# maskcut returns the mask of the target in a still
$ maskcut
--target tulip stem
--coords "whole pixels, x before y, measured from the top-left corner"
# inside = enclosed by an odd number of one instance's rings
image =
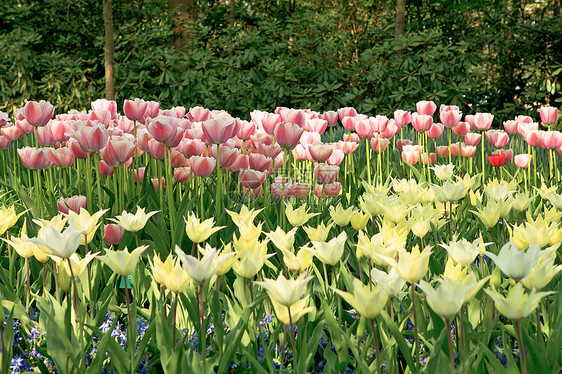
[[[296,372],[298,361],[297,357],[298,355],[296,347],[296,344],[295,333],[292,318],[290,307],[291,306],[287,306],[291,333],[290,332],[293,351],[293,367],[295,371]]]
[[[60,292],[58,278],[57,273],[57,269],[56,264],[54,260],[52,260],[53,268],[53,272],[55,281],[56,295],[57,302],[60,302]]]
[[[99,153],[95,153],[95,164],[96,182],[96,186],[98,197],[98,210],[104,209],[103,208],[104,204],[103,206],[102,198],[103,198],[102,194],[101,183],[101,179],[99,169],[99,164],[100,158]],[[89,185],[88,188],[90,187]]]
[[[375,347],[375,352],[377,364],[376,363],[377,369],[377,373],[380,374],[382,373],[381,366],[380,352],[378,339],[374,322],[374,319],[370,319],[371,326],[373,333],[373,343]]]
[[[74,304],[75,317],[77,322],[78,322],[78,311],[77,306],[78,302],[77,293],[77,287],[75,278],[70,259],[67,259],[70,271],[73,284],[74,292],[73,296]]]
[[[414,330],[414,348],[415,346],[414,353],[416,369],[419,373],[419,342],[418,337],[417,318],[417,314],[415,300],[415,292],[414,285],[415,284],[411,283],[411,296],[412,306],[413,316],[414,322],[413,320]]]
[[[176,324],[177,307],[178,301],[178,293],[175,293],[174,305],[173,312],[173,344],[176,344],[176,329],[177,331]],[[166,307],[164,304],[164,311]]]
[[[133,325],[131,317],[130,300],[129,295],[129,291],[127,281],[127,276],[123,276],[124,283],[125,289],[125,295],[127,310],[127,316],[129,324],[128,333],[128,344],[129,352],[131,356],[131,362],[134,354],[134,350],[132,338],[133,330]],[[135,339],[136,341],[136,336]]]
[[[200,321],[201,333],[199,337],[199,341],[201,345],[201,352],[203,360],[203,371],[205,374],[206,362],[206,339],[204,321],[204,315],[203,292],[203,284],[199,284],[199,305]]]
[[[43,282],[43,296],[47,295],[46,294],[46,263],[43,263],[43,270],[42,274]]]
[[[172,189],[173,179],[171,173],[171,165],[170,158],[171,154],[168,154],[168,149],[166,143],[164,143],[164,157],[165,169],[167,184],[166,192],[168,207],[168,213],[170,222],[171,238],[171,248],[175,248],[175,219],[173,199],[173,193]],[[159,186],[160,188],[163,186]]]
[[[536,309],[536,313],[537,331],[537,336],[540,344],[544,343],[543,342],[543,336],[540,318],[540,307],[539,305]]]
[[[524,344],[521,335],[520,324],[518,320],[515,323],[516,331],[519,344],[519,350],[521,359],[522,373],[523,374],[527,374],[526,358],[526,354]]]
[[[485,135],[483,129],[481,132],[481,146],[482,164],[482,184],[486,183],[485,182],[485,158],[484,153],[485,149],[485,141],[484,143]]]
[[[92,183],[91,182],[91,163],[90,152],[87,152],[86,159],[85,176],[86,182],[85,191],[86,189],[87,203],[87,211],[92,212],[91,190]],[[120,187],[123,188],[123,185]]]
[[[27,277],[26,300],[26,309],[29,313],[29,309],[30,289],[30,265],[29,258],[26,258],[26,265]]]
[[[372,186],[371,175],[371,166],[369,152],[369,140],[367,137],[365,140],[365,147],[366,145],[365,151],[367,163],[367,180],[370,186],[371,184]]]
[[[449,352],[449,360],[451,369],[451,373],[454,373],[455,371],[454,357],[452,340],[451,333],[451,329],[449,319],[446,318],[444,319],[445,323],[445,327],[447,331],[448,344]]]

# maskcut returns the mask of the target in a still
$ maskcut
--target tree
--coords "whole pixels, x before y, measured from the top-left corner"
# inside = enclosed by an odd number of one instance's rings
[[[405,22],[405,14],[406,0],[397,0],[396,2],[396,6],[395,11],[396,9],[395,20],[395,36],[403,35],[404,34]],[[401,54],[405,51],[403,50],[396,51]]]
[[[114,88],[114,40],[113,17],[113,9],[112,11],[113,0],[103,0],[103,14],[105,30],[105,46],[104,50],[105,68],[105,95],[107,100],[113,100],[115,91]]]

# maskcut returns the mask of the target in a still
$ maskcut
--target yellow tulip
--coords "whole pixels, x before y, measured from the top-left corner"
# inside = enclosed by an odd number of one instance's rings
[[[522,212],[528,209],[530,203],[534,200],[535,196],[530,196],[529,192],[524,192],[522,193],[517,193],[514,198],[512,204],[512,208],[521,213]]]
[[[322,242],[326,241],[330,231],[333,226],[333,223],[331,223],[327,226],[326,227],[322,221],[318,226],[314,227],[309,226],[303,227],[308,236],[310,240],[311,241],[315,241]]]
[[[366,226],[370,218],[371,218],[369,214],[366,214],[360,211],[358,211],[352,216],[351,220],[351,224],[354,230],[359,231],[365,229]]]
[[[416,180],[414,179],[392,179],[392,186],[395,193],[398,194],[412,189],[416,189],[418,188],[418,184]]]
[[[21,257],[26,258],[31,258],[34,254],[32,249],[38,245],[29,241],[27,236],[26,223],[24,222],[19,238],[13,237],[9,240],[2,238],[2,240],[9,244]]]
[[[542,252],[539,245],[532,245],[526,250],[518,250],[516,246],[511,242],[507,242],[500,250],[498,255],[487,251],[482,252],[491,258],[504,274],[516,281],[518,281],[525,277],[535,265],[540,257],[548,251],[552,251],[556,248],[551,248]]]
[[[387,293],[389,297],[394,297],[398,296],[400,292],[403,288],[406,282],[405,280],[400,277],[396,270],[392,268],[388,273],[372,267],[371,272],[372,280],[377,284]]]
[[[425,294],[426,299],[430,307],[441,317],[449,321],[453,319],[464,303],[465,297],[468,290],[460,281],[449,278],[444,278],[437,288],[433,288],[430,284],[422,280],[420,281],[418,285]]]
[[[299,273],[304,271],[311,265],[312,261],[312,254],[309,247],[302,247],[295,255],[291,250],[281,249],[283,255],[283,259],[285,264],[291,271]]]
[[[67,216],[71,224],[74,223],[78,229],[83,231],[83,236],[88,236],[96,231],[99,226],[98,222],[102,215],[110,209],[100,210],[92,215],[85,209],[81,208],[79,213],[75,213],[74,211],[70,210]]]
[[[236,260],[235,256],[232,256],[227,258],[221,263],[217,269],[216,273],[217,277],[225,274],[230,271],[233,265]],[[232,251],[232,245],[233,244],[229,243],[225,245],[221,251],[221,255],[232,253],[236,253]]]
[[[445,268],[443,275],[443,278],[449,278],[453,280],[461,281],[467,274],[467,268],[456,262],[450,257],[447,260]]]
[[[360,206],[363,211],[368,212],[371,216],[375,216],[380,215],[384,213],[384,202],[388,197],[384,194],[364,194],[360,200]]]
[[[315,247],[310,249],[313,255],[325,264],[334,265],[339,262],[343,254],[343,253],[347,239],[347,235],[345,231],[342,231],[339,236],[334,238],[327,242],[310,242]]]
[[[263,223],[260,222],[257,226],[252,223],[245,224],[241,225],[239,229],[240,233],[240,238],[235,235],[233,237],[233,241],[239,246],[250,246],[252,242],[256,241],[261,236],[262,232],[262,227]]]
[[[386,263],[380,259],[379,255],[390,257],[394,257],[398,250],[405,245],[405,242],[399,242],[399,239],[392,239],[385,243],[383,236],[380,232],[374,235],[370,238],[361,230],[358,235],[357,248],[362,255],[374,261],[380,265],[385,265]]]
[[[20,213],[16,214],[14,205],[8,208],[4,206],[0,207],[0,235],[3,235],[7,230],[15,225],[20,216],[24,214],[27,210]]]
[[[452,241],[448,245],[444,244],[440,244],[440,246],[447,250],[448,253],[454,261],[460,264],[464,267],[470,266],[474,261],[477,256],[481,253],[481,249],[493,243],[487,243],[479,244],[482,242],[479,238],[471,242],[470,242],[464,238],[457,240],[455,236]]]
[[[195,213],[191,212],[191,214],[189,214],[187,219],[184,218],[186,226],[185,230],[187,235],[193,243],[201,243],[205,241],[214,233],[220,230],[226,226],[214,227],[214,218],[210,218],[202,222],[199,218],[196,217]]]
[[[512,196],[516,191],[516,187],[506,182],[502,181],[502,183],[489,183],[484,186],[484,191],[489,198],[497,202],[503,201]]]
[[[389,198],[387,202],[384,207],[384,217],[393,223],[398,224],[404,221],[409,212],[412,208],[407,206],[403,200],[399,198]]]
[[[453,173],[455,166],[454,164],[449,164],[445,165],[435,165],[434,167],[430,167],[434,172],[437,178],[441,180],[442,181],[446,181],[450,179],[453,174]]]
[[[240,246],[236,243],[233,244],[237,252],[236,259],[232,267],[235,273],[244,278],[249,279],[253,278],[262,268],[268,258],[275,254],[267,254],[267,246],[269,239],[262,241],[256,240],[249,246]]]
[[[297,278],[286,278],[280,273],[276,280],[268,279],[267,278],[262,281],[256,281],[254,283],[264,288],[267,292],[270,298],[282,306],[289,307],[294,304],[304,296],[307,291],[307,283],[314,277],[310,276],[305,278],[301,276]]]
[[[466,190],[465,186],[461,183],[457,183],[449,181],[445,181],[442,186],[434,185],[430,185],[435,195],[436,200],[442,203],[449,202],[455,202],[463,198]]]
[[[144,228],[149,218],[160,211],[154,211],[147,214],[144,209],[137,206],[137,210],[135,214],[129,213],[123,210],[122,214],[115,217],[110,220],[118,224],[122,227],[127,231],[132,232],[137,232]]]
[[[273,300],[271,300],[277,319],[286,325],[293,324],[297,322],[306,314],[314,310],[314,307],[308,306],[309,294],[304,298],[299,300],[295,303],[288,307],[282,305]]]
[[[153,278],[157,283],[161,285],[165,285],[166,281],[166,277],[172,272],[176,262],[171,253],[170,253],[164,262],[156,255],[154,255],[152,260],[149,260],[149,263],[152,270],[152,274]]]
[[[75,253],[71,255],[68,259],[64,260],[64,267],[68,275],[68,276],[72,277],[73,273],[75,278],[79,276],[87,269],[87,265],[101,252],[92,253],[88,252],[84,258],[85,259],[81,259],[79,255]],[[70,266],[72,266],[72,270],[71,272]]]
[[[347,226],[350,222],[352,217],[358,210],[354,210],[354,206],[351,206],[345,209],[341,206],[341,203],[337,203],[339,204],[334,208],[334,206],[330,206],[329,209],[330,215],[334,223],[339,226]]]
[[[286,206],[285,213],[288,220],[291,225],[295,227],[304,225],[310,218],[315,216],[320,213],[308,213],[308,210],[305,204],[296,209],[295,210],[290,202],[285,202]]]
[[[104,263],[114,272],[121,276],[126,276],[134,271],[139,259],[142,254],[148,247],[147,245],[138,247],[129,253],[127,246],[124,250],[119,250],[115,251],[108,249],[105,250],[105,256],[99,256],[98,259]]]
[[[520,320],[528,316],[538,307],[540,300],[545,296],[552,294],[552,292],[536,292],[534,288],[527,294],[524,289],[522,283],[518,282],[510,288],[507,297],[505,297],[497,291],[493,285],[491,290],[487,289],[483,290],[494,300],[496,307],[500,313],[514,321]]]
[[[59,232],[61,232],[66,224],[68,220],[69,219],[61,214],[58,214],[49,220],[41,219],[33,219],[33,222],[37,224],[41,228],[45,228],[50,227],[55,229]]]
[[[406,221],[403,221],[398,224],[395,224],[385,219],[384,219],[379,226],[379,231],[383,238],[383,242],[387,244],[393,243],[396,247],[396,251],[397,250],[403,247],[407,241],[408,236],[410,229]]]
[[[199,249],[205,255],[200,259],[190,255],[187,255],[176,245],[175,251],[188,275],[198,284],[202,284],[210,280],[215,274],[221,264],[229,258],[235,255],[233,252],[220,255],[219,251],[215,248],[210,247],[207,243],[204,251],[200,246]]]
[[[467,173],[462,178],[458,176],[456,177],[457,179],[457,183],[461,183],[464,185],[465,189],[465,197],[467,192],[473,188],[477,180],[480,180],[480,173],[472,175],[471,175]]]
[[[556,192],[558,186],[556,184],[550,187],[547,187],[543,181],[540,188],[532,187],[535,188],[543,200],[548,200],[548,198],[549,194],[553,193],[557,193]]]
[[[243,204],[239,213],[233,211],[225,210],[230,216],[232,220],[236,225],[238,227],[249,224],[252,224],[257,216],[263,209],[254,210],[254,209],[250,210]]]
[[[558,244],[562,243],[562,227],[553,227],[551,231],[551,235],[549,239],[549,244],[553,246],[557,244]]]
[[[398,262],[393,258],[379,255],[379,257],[385,261],[388,265],[392,266],[403,279],[410,283],[417,283],[426,273],[428,269],[429,258],[432,252],[432,246],[427,246],[421,253],[418,246],[416,245],[411,252],[407,252],[404,248],[400,248]]]
[[[508,228],[510,235],[510,241],[514,243],[520,251],[534,244],[539,245],[541,248],[545,246],[549,243],[552,230],[543,219],[537,219],[536,221],[526,222],[520,226],[515,227],[512,229]]]
[[[359,279],[353,278],[353,293],[345,292],[333,287],[331,288],[358,312],[357,313],[366,318],[371,320],[375,318],[385,306],[388,300],[388,295],[382,287],[376,286],[364,285]]]
[[[477,209],[477,211],[472,211],[472,213],[476,215],[481,221],[487,227],[491,228],[495,226],[499,220],[500,216],[500,208],[497,202],[491,199],[485,207],[481,209]]]
[[[562,271],[562,265],[556,265],[554,264],[556,257],[556,251],[551,251],[542,255],[534,267],[529,272],[526,277],[521,280],[521,282],[526,288],[530,289],[534,288],[539,290],[545,288],[558,272]]]
[[[290,232],[285,233],[282,228],[278,226],[275,231],[270,232],[265,234],[276,247],[280,250],[292,250],[294,244],[295,238],[295,234],[298,228],[299,227],[295,227],[289,231]]]
[[[71,225],[62,232],[59,232],[57,228],[51,227],[43,227],[41,230],[41,236],[36,238],[26,239],[32,242],[44,246],[50,254],[63,258],[69,258],[78,248],[80,244],[83,232],[73,225]]]
[[[471,190],[470,190],[469,194],[471,205],[472,206],[478,208],[480,208],[482,204],[482,201],[483,197],[481,192],[475,192]]]
[[[474,298],[487,281],[492,277],[491,275],[484,278],[478,281],[473,271],[469,271],[467,275],[460,282],[466,287],[466,292],[464,300],[464,303],[467,303]]]
[[[558,211],[554,208],[549,209],[545,208],[544,215],[544,220],[550,224],[554,223],[558,224],[559,222],[562,218],[562,212]]]

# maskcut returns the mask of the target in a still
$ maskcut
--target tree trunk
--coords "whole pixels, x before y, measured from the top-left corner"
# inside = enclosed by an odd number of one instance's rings
[[[105,68],[105,98],[113,101],[115,92],[114,87],[114,39],[113,16],[112,8],[113,0],[103,0],[103,14],[105,30],[105,48],[104,52]]]
[[[192,20],[196,20],[196,15],[193,8],[196,0],[167,0],[168,10],[179,10],[179,14],[175,19],[179,24],[174,28],[174,32],[177,34],[177,38],[174,41],[174,46],[177,48],[182,48],[189,37],[189,30],[186,30],[182,23],[187,19]],[[213,5],[211,1],[211,3],[211,8]]]
[[[405,12],[406,0],[397,0],[396,3],[395,14],[395,36],[403,35],[404,34],[405,22]],[[402,48],[401,50],[397,51],[397,53],[402,54],[405,52]]]

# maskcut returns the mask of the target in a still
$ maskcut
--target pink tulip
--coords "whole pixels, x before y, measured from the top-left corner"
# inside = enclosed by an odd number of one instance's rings
[[[458,125],[461,119],[462,115],[461,111],[455,110],[443,110],[441,111],[440,112],[440,119],[443,125],[446,127],[452,128]]]
[[[12,126],[8,126],[1,128],[2,135],[11,141],[13,141],[23,137],[24,133],[15,125],[10,125]]]
[[[178,167],[174,169],[174,180],[178,183],[185,183],[190,181],[191,179],[191,171],[190,167]]]
[[[308,183],[295,183],[294,186],[293,192],[293,196],[298,199],[302,199],[307,198],[310,194],[311,189],[311,185]]]
[[[246,188],[255,189],[261,186],[264,182],[267,175],[266,173],[250,169],[240,169],[239,179],[241,184]]]
[[[356,133],[352,133],[350,134],[343,134],[343,141],[346,142],[351,142],[358,143],[359,141],[359,137]]]
[[[379,136],[374,136],[370,141],[371,148],[376,152],[384,152],[388,146],[390,142],[390,140],[388,139],[382,138]]]
[[[112,100],[103,99],[99,99],[91,103],[91,107],[92,111],[97,111],[106,110],[110,113],[111,119],[115,119],[117,116],[117,104],[116,102]]]
[[[298,144],[293,150],[293,154],[296,160],[297,159],[299,161],[307,160],[308,159],[307,154],[307,150],[302,144]]]
[[[378,133],[385,131],[388,125],[389,120],[386,116],[382,116],[378,115],[374,117],[369,117],[368,121],[369,121],[371,128],[372,132],[380,132]]]
[[[420,101],[416,103],[416,110],[418,115],[424,115],[433,116],[437,108],[436,104],[432,101]]]
[[[403,146],[413,145],[413,143],[411,140],[407,139],[398,139],[396,143],[396,145],[398,149],[400,152],[403,150]]]
[[[441,104],[439,108],[439,113],[441,113],[445,111],[460,111],[460,109],[458,106],[454,105],[449,105]]]
[[[411,115],[409,112],[402,110],[396,110],[394,113],[394,118],[396,125],[400,127],[404,127],[411,123]]]
[[[257,153],[254,153],[249,155],[249,169],[256,170],[262,172],[263,172],[270,169],[272,165],[272,159],[270,158]]]
[[[11,122],[11,120],[7,113],[0,111],[0,127],[4,127],[7,123]],[[23,114],[21,119],[18,120],[24,120],[23,116]]]
[[[359,146],[358,142],[348,141],[341,141],[337,143],[337,147],[334,148],[341,150],[344,154],[350,154],[354,152]]]
[[[85,159],[89,155],[83,149],[75,138],[70,138],[67,143],[67,145],[71,150],[77,159]]]
[[[341,191],[342,186],[340,182],[335,182],[331,184],[324,184],[323,186],[323,193],[324,191],[323,197],[334,197],[339,195]],[[322,188],[318,189],[318,186],[322,187],[321,185],[316,185],[315,192],[316,197],[320,197],[322,193]]]
[[[193,140],[188,138],[184,138],[180,143],[177,148],[184,156],[188,158],[192,156],[201,156],[205,149],[205,144],[201,140],[197,139]]]
[[[99,171],[100,175],[108,176],[113,175],[115,171],[114,166],[116,165],[112,165],[108,164],[105,160],[100,160],[98,164]]]
[[[39,146],[44,147],[52,147],[56,145],[57,141],[53,138],[51,130],[49,125],[45,125],[47,126],[39,127],[37,129],[37,138]]]
[[[357,112],[355,108],[351,107],[345,107],[337,110],[340,122],[344,123],[343,122],[343,118],[346,117],[352,117],[357,116]]]
[[[98,152],[106,146],[109,139],[109,135],[107,130],[103,125],[84,126],[81,127],[72,134],[78,141],[83,150],[87,152]]]
[[[492,124],[494,117],[492,114],[488,113],[477,113],[474,117],[474,124],[476,128],[477,129],[481,131],[485,130],[489,130]]]
[[[419,161],[420,157],[420,153],[417,147],[409,145],[405,145],[401,154],[402,160],[412,165],[416,164]]]
[[[276,144],[272,145],[269,145],[261,143],[257,143],[256,149],[258,153],[270,158],[274,158],[278,156],[279,154],[283,152],[283,150],[280,146]]]
[[[244,191],[245,195],[251,198],[258,198],[260,195],[262,191],[262,186],[260,186],[255,189],[251,189],[244,187]]]
[[[314,161],[320,162],[324,162],[331,156],[333,152],[333,148],[331,145],[319,143],[316,143],[309,145],[308,150],[310,154]]]
[[[415,113],[413,114],[412,115],[412,124],[415,130],[419,132],[428,131],[431,127],[433,124],[433,119],[431,115],[421,114]]]
[[[262,127],[264,131],[268,134],[273,134],[276,126],[278,126],[276,125],[282,122],[282,120],[281,115],[277,114],[267,113],[263,115],[262,122]]]
[[[240,129],[237,134],[237,138],[244,140],[249,140],[252,134],[253,135],[254,134],[256,130],[256,126],[254,122],[244,121],[240,121]]]
[[[49,125],[51,133],[53,138],[57,141],[66,142],[69,138],[68,133],[72,132],[71,131],[71,126],[69,121],[60,121],[54,120]]]
[[[532,117],[524,115],[520,115],[515,117],[515,121],[519,122],[520,123],[525,123],[527,124],[534,123],[534,121],[532,118]]]
[[[538,123],[528,123],[518,122],[518,126],[517,128],[519,135],[520,135],[524,138],[526,138],[528,132],[532,130],[538,130]]]
[[[289,149],[294,149],[298,143],[302,135],[304,130],[297,125],[285,122],[277,124],[274,132],[275,138],[277,142],[281,147]]]
[[[8,149],[11,143],[10,139],[4,136],[0,136],[0,150]]]
[[[283,109],[278,113],[281,115],[282,121],[297,125],[300,127],[302,127],[306,119],[306,118],[303,111],[298,109],[290,109],[286,108],[288,109]]]
[[[422,153],[420,159],[423,164],[426,165],[428,164],[428,158],[426,153]],[[436,157],[435,153],[430,153],[429,156],[429,164],[434,164],[436,159]]]
[[[163,160],[165,155],[165,148],[163,143],[159,142],[154,139],[150,139],[148,143],[148,150],[151,156],[155,159]]]
[[[146,104],[145,112],[143,114],[143,118],[139,121],[143,123],[149,118],[154,118],[158,116],[159,116],[160,107],[160,103],[153,101],[147,101]]]
[[[134,183],[142,183],[144,180],[146,167],[141,167],[137,169],[132,170]]]
[[[494,148],[504,148],[507,143],[509,139],[509,135],[504,131],[500,130],[490,130],[485,132],[486,139],[491,143]]]
[[[238,133],[239,127],[236,122],[236,121],[232,119],[228,120],[218,119],[209,119],[203,123],[202,129],[206,139],[210,144],[221,144],[225,142],[229,139],[233,137]]]
[[[544,131],[534,130],[530,130],[525,133],[524,139],[527,143],[533,147],[537,147],[542,145],[543,143]]]
[[[444,157],[448,157],[450,152],[448,151],[450,151],[448,146],[437,146],[436,150],[437,156],[444,158]]]
[[[220,146],[220,156],[219,160],[222,167],[227,168],[233,164],[237,159],[239,153],[236,148],[231,148],[227,146]],[[217,145],[214,145],[209,148],[209,156],[217,159]]]
[[[17,120],[15,124],[22,133],[27,134],[34,132],[35,128],[27,122],[27,120],[23,119],[25,120]]]
[[[186,108],[182,106],[178,106],[167,110],[160,110],[159,114],[162,115],[167,116],[171,116],[180,119],[184,118],[186,114]]]
[[[124,100],[123,110],[127,118],[132,121],[138,121],[143,122],[145,113],[146,112],[147,104],[144,100],[137,98],[133,100]]]
[[[456,143],[452,143],[450,148],[451,156],[456,157],[458,157],[460,154],[460,143],[458,142]]]
[[[151,181],[154,188],[157,193],[160,189],[160,187],[164,190],[166,183],[165,179],[163,176],[160,181],[162,183],[157,183],[159,182],[158,178],[152,178]]]
[[[338,118],[338,113],[335,111],[325,111],[323,115],[323,119],[327,121],[327,125],[331,127],[335,126],[337,124]]]
[[[307,148],[307,146],[316,143],[321,143],[321,137],[319,133],[304,131],[299,140],[299,142],[303,147]]]
[[[507,120],[509,121],[504,121],[503,125],[505,130],[508,134],[513,135],[518,134],[518,128],[519,122],[514,120]]]
[[[32,101],[28,101],[23,109],[23,115],[29,124],[33,126],[39,126],[37,127],[45,126],[54,115],[54,106],[49,102],[42,100],[38,102]]]
[[[459,122],[456,126],[452,127],[452,132],[457,136],[462,137],[469,133],[470,131],[470,126],[468,122]]]
[[[517,167],[524,169],[528,168],[530,166],[532,159],[532,155],[524,154],[521,154],[514,156],[514,162]]]
[[[115,245],[120,243],[124,234],[124,228],[117,224],[106,224],[104,227],[104,239],[106,244],[109,245]]]
[[[190,159],[191,163],[191,167],[194,175],[199,176],[207,177],[212,174],[216,167],[216,159],[210,157],[206,157],[192,156]]]
[[[178,168],[186,166],[186,165],[188,161],[184,155],[178,151],[173,149],[168,151],[168,161],[170,164],[172,168]]]
[[[67,168],[72,166],[74,162],[75,156],[71,149],[67,147],[56,149],[51,149],[49,156],[54,165],[60,168]]]
[[[546,131],[544,134],[542,141],[543,145],[545,149],[552,149],[559,148],[562,144],[562,133],[558,131]]]
[[[80,213],[80,209],[86,209],[86,205],[87,199],[85,196],[80,195],[76,195],[68,198],[60,198],[57,203],[57,207],[60,213],[68,214],[70,210],[76,213]]]
[[[235,161],[229,166],[228,170],[232,172],[237,171],[243,169],[248,169],[250,168],[249,155],[239,154],[238,155]]]
[[[558,117],[558,109],[553,107],[541,107],[540,110],[540,115],[542,123],[547,124],[545,125],[550,125],[555,123]]]
[[[482,134],[474,133],[467,133],[464,137],[465,143],[469,146],[477,146],[480,142],[482,136],[480,135]]]
[[[461,149],[460,150],[461,156],[465,158],[470,158],[474,156],[476,152],[477,148],[476,146],[467,145],[463,144]]]
[[[285,186],[281,183],[272,183],[271,186],[271,191],[272,195],[278,199],[280,199],[283,197],[283,193],[285,194],[285,198],[289,198],[292,194],[294,189],[294,184],[290,183],[285,183]]]
[[[147,119],[147,130],[155,140],[163,143],[172,141],[175,137],[177,132],[177,125],[176,123],[177,119],[173,117],[158,116],[156,117]]]
[[[344,152],[338,149],[334,149],[334,150],[331,156],[328,158],[327,163],[331,165],[340,165],[343,160],[344,156]]]
[[[107,110],[100,110],[96,111],[90,111],[88,115],[88,120],[95,121],[105,125],[105,126],[109,126],[112,120],[111,115],[111,113]]]
[[[475,116],[473,115],[466,115],[465,118],[465,122],[468,122],[470,126],[471,131],[473,131],[478,130],[475,124]]]
[[[191,121],[196,122],[201,122],[206,121],[209,117],[210,113],[209,109],[197,106],[198,107],[191,108],[187,114],[187,116]]]
[[[50,152],[50,149],[44,148],[39,149],[30,147],[25,147],[17,150],[20,157],[22,163],[25,168],[30,169],[45,169],[50,168],[53,164],[49,156]]]
[[[317,133],[322,134],[324,133],[327,127],[328,123],[326,120],[316,118],[314,119],[308,118],[305,122],[303,126],[305,130]]]
[[[392,119],[390,120],[389,120],[388,124],[385,130],[381,133],[381,137],[389,139],[393,137],[400,131],[400,127],[398,127],[393,119]]]
[[[444,131],[444,125],[439,123],[433,123],[433,124],[429,130],[427,132],[428,137],[432,139],[439,139],[442,135]]]
[[[338,176],[339,172],[339,166],[335,166],[326,164],[317,164],[314,169],[314,173],[319,183],[324,184],[331,183],[335,182]]]

